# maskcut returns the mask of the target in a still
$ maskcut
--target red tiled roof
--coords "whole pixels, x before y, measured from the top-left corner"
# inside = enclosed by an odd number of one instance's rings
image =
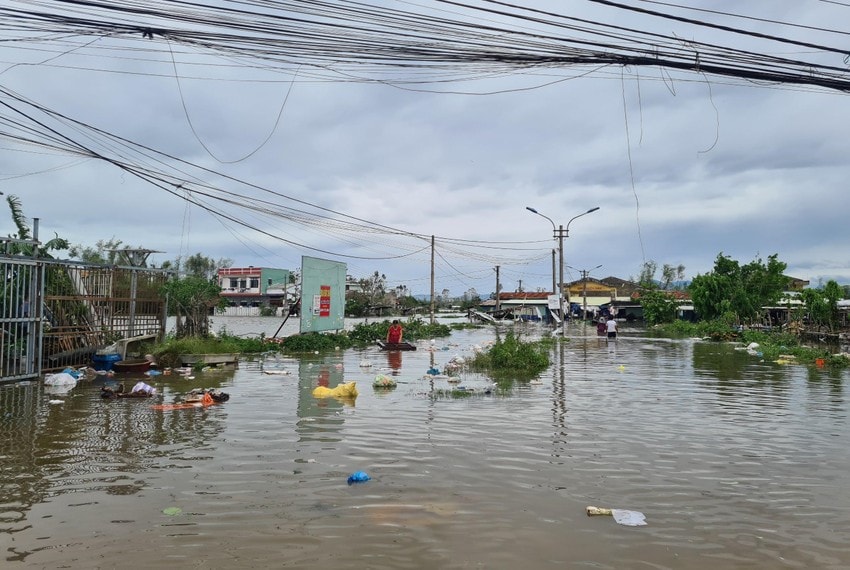
[[[548,292],[502,292],[498,295],[500,300],[513,300],[528,299],[543,300],[547,299],[552,294]]]

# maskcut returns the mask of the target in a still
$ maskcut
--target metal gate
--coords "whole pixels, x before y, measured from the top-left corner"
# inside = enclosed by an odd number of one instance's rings
[[[59,370],[68,366],[76,367],[91,364],[91,357],[98,350],[117,344],[119,353],[125,354],[128,341],[151,341],[163,336],[165,331],[166,309],[162,289],[168,277],[168,272],[150,268],[104,266],[66,261],[45,260],[46,267],[44,300],[43,366],[44,370]]]
[[[17,256],[0,255],[0,274],[2,278],[0,285],[0,382],[5,382],[28,379],[38,376],[41,370],[41,325],[43,314],[43,299],[44,266],[34,259]]]
[[[165,331],[166,305],[161,289],[169,276],[165,271],[149,268],[104,266],[75,262],[0,253],[0,384],[38,377],[44,372],[92,364],[92,357],[98,350],[118,346],[122,355],[126,355],[128,343],[151,342],[162,337]],[[0,243],[23,243],[23,240],[0,239]]]

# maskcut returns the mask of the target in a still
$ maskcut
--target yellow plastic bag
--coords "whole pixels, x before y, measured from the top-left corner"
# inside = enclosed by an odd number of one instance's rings
[[[333,388],[329,388],[322,386],[318,386],[313,390],[312,395],[317,398],[335,397],[340,398],[355,398],[358,394],[356,387],[356,382],[345,382]]]

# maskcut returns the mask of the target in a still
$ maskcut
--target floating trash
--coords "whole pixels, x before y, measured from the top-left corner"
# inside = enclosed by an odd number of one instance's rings
[[[169,507],[162,510],[163,514],[167,515],[168,516],[176,516],[182,514],[182,509],[178,507]]]
[[[352,473],[347,480],[348,485],[351,485],[355,483],[360,483],[369,481],[371,478],[367,473],[362,471]]]
[[[587,506],[586,510],[587,516],[613,516],[616,523],[626,526],[646,526],[646,521],[645,516],[642,512],[620,509],[613,509],[591,506]]]
[[[354,398],[358,396],[358,392],[356,388],[356,382],[347,382],[338,385],[334,388],[330,388],[322,386],[318,386],[312,391],[312,395],[317,398],[331,397],[346,398]]]
[[[378,388],[392,388],[397,386],[396,380],[384,374],[380,374],[375,377],[373,383],[373,387]]]

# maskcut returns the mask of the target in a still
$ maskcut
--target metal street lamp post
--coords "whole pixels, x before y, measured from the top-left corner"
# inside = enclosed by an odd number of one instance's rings
[[[553,294],[558,294],[558,307],[561,314],[562,324],[564,323],[564,306],[563,301],[562,288],[556,288],[555,267],[553,262]],[[552,219],[531,207],[526,207],[527,210],[548,220],[552,224],[553,230],[553,238],[557,238],[558,234],[558,231],[554,222]],[[560,265],[560,283],[563,284],[563,254],[562,239],[559,245]]]
[[[557,227],[552,219],[531,207],[526,207],[527,210],[546,219],[552,224],[554,237],[558,239],[559,243],[559,285],[558,289],[559,309],[561,313],[562,323],[562,336],[566,336],[566,314],[564,304],[564,295],[563,291],[564,285],[564,254],[563,241],[565,237],[569,237],[569,226],[575,219],[599,210],[601,207],[595,207],[575,216],[568,221],[565,229],[563,225]]]

